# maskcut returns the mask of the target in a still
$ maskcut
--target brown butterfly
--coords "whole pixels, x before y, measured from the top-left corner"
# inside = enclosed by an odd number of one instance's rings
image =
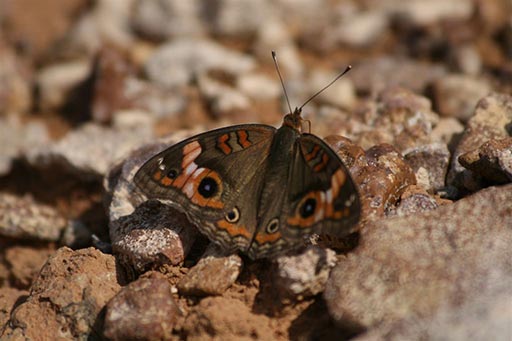
[[[348,234],[359,220],[361,207],[358,191],[347,169],[334,151],[324,141],[312,134],[302,132],[301,109],[309,100],[300,107],[286,115],[282,125],[279,129],[264,124],[247,124],[231,126],[206,132],[189,138],[155,155],[140,168],[134,178],[135,183],[149,199],[162,199],[184,212],[203,234],[227,251],[241,250],[253,259],[268,257],[302,246],[304,237],[313,233],[341,236]],[[349,69],[337,77],[331,84]]]

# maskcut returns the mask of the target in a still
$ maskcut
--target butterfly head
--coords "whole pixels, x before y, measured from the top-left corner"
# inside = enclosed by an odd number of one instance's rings
[[[302,125],[304,121],[304,120],[301,115],[302,109],[303,108],[296,108],[293,112],[288,114],[284,117],[283,126],[287,126],[293,129],[298,131],[302,131]]]

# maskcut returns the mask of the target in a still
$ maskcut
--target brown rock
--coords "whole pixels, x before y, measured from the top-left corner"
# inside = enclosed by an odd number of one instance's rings
[[[437,109],[440,115],[454,117],[465,123],[472,115],[478,100],[488,95],[491,90],[490,86],[484,79],[480,79],[469,76],[453,74],[454,75],[448,75],[437,80],[433,84],[433,94]]]
[[[397,205],[387,212],[387,216],[395,216],[393,215],[403,216],[410,215],[415,213],[419,213],[436,209],[439,206],[435,198],[433,197],[423,189],[415,185],[411,185],[406,188],[402,194],[399,201]]]
[[[16,114],[28,112],[32,104],[30,77],[32,76],[32,70],[17,57],[14,52],[8,48],[0,37],[0,114]]]
[[[363,149],[359,146],[355,144],[349,139],[342,136],[336,135],[330,135],[324,139],[327,144],[334,150],[343,162],[345,166],[349,169],[355,166],[359,166],[360,167],[365,164],[366,160],[365,153]]]
[[[331,316],[339,323],[352,323],[368,327],[384,323],[391,323],[407,317],[430,318],[441,308],[456,309],[474,298],[501,276],[511,276],[512,242],[512,186],[485,189],[453,204],[443,206],[433,211],[409,216],[382,220],[368,224],[361,233],[361,243],[355,251],[339,262],[332,272],[324,294]]]
[[[123,264],[141,273],[150,268],[166,264],[178,265],[183,262],[195,239],[197,231],[194,225],[190,223],[185,214],[154,200],[142,203],[131,215],[120,217],[117,221],[111,222],[110,233],[113,251]]]
[[[39,248],[23,246],[12,246],[6,250],[5,257],[6,261],[9,266],[12,278],[16,287],[26,289],[28,289],[49,257],[54,251],[50,248]]]
[[[504,94],[493,93],[479,101],[475,110],[474,114],[467,123],[464,133],[452,156],[451,166],[447,178],[447,184],[451,184],[457,187],[472,191],[480,189],[482,185],[479,179],[474,177],[472,173],[461,165],[458,160],[459,156],[463,154],[477,149],[483,144],[491,139],[500,139],[509,137],[510,133],[510,125],[512,121],[512,96]]]
[[[30,296],[12,312],[9,323],[1,336],[2,338],[45,339],[86,339],[90,337],[98,337],[100,330],[99,314],[108,301],[120,290],[114,257],[104,254],[93,248],[84,249],[76,251],[63,247],[53,256],[47,262],[32,286]]]
[[[466,168],[477,174],[491,183],[496,184],[504,184],[512,181],[512,137],[497,140],[491,139],[482,145],[477,149],[460,155],[458,159],[460,164]]]
[[[241,272],[242,264],[242,260],[239,255],[234,254],[229,256],[213,256],[209,255],[200,259],[198,263],[193,267],[189,271],[177,284],[178,291],[183,295],[203,296],[212,295],[221,295],[235,282]]]
[[[219,297],[210,297],[204,299],[190,311],[183,328],[187,339],[191,341],[198,340],[271,340],[278,338],[272,331],[270,319],[266,316],[253,314],[249,308],[241,302],[235,299]]]
[[[445,180],[450,159],[450,153],[446,145],[441,143],[436,143],[417,147],[409,151],[404,157],[406,161],[411,167],[415,174],[418,184],[430,192],[433,193],[445,187]]]
[[[29,196],[20,197],[6,193],[0,193],[0,235],[23,240],[34,240],[55,241],[59,240],[61,234],[67,224],[67,220],[63,217],[52,207],[37,203]]]
[[[120,290],[110,301],[106,306],[106,310],[104,334],[107,338],[114,340],[166,340],[171,339],[173,327],[177,319],[181,314],[180,310],[172,296],[171,290],[171,286],[164,276],[153,271],[152,273],[129,284]]]
[[[359,184],[360,194],[362,199],[363,215],[371,219],[382,216],[387,208],[395,204],[400,197],[401,193],[408,185],[412,185],[416,183],[415,175],[412,170],[398,151],[393,146],[386,144],[382,144],[369,149],[366,153],[367,161],[367,165],[360,168],[353,167],[352,173],[356,183]]]

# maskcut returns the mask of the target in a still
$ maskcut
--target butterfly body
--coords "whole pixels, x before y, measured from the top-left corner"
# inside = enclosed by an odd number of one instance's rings
[[[339,236],[346,235],[357,222],[360,214],[360,203],[357,189],[344,165],[336,154],[318,137],[301,131],[302,120],[299,109],[286,116],[280,129],[260,124],[249,124],[232,126],[203,133],[187,139],[154,156],[140,168],[133,180],[148,198],[163,200],[183,211],[202,233],[228,251],[241,250],[254,259],[277,255],[285,250],[297,248],[303,244],[303,237],[312,233],[329,234]]]

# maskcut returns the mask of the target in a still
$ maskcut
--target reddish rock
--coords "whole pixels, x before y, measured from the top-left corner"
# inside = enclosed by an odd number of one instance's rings
[[[500,139],[497,140],[493,139],[488,141],[475,150],[460,155],[458,159],[460,164],[469,170],[493,184],[504,184],[512,181],[512,137]]]
[[[362,198],[363,216],[372,219],[380,217],[384,214],[385,210],[397,202],[402,192],[408,185],[412,185],[416,183],[415,175],[400,153],[393,146],[386,144],[382,144],[369,149],[366,153],[367,161],[367,165],[360,168],[354,168],[352,173],[356,183],[359,185],[360,194]]]
[[[172,338],[174,324],[181,315],[181,311],[173,298],[171,286],[165,277],[159,273],[153,272],[144,277],[140,278],[124,287],[110,300],[106,307],[104,334],[107,338],[114,340],[168,340]]]
[[[0,290],[0,335],[3,328],[8,321],[10,317],[11,312],[17,303],[21,303],[23,299],[27,297],[29,293],[26,291],[13,288],[6,287],[2,287]]]
[[[415,185],[411,185],[406,188],[402,194],[399,201],[397,205],[387,212],[387,216],[395,216],[393,215],[404,216],[419,213],[436,209],[439,206],[435,198],[420,187]]]
[[[120,289],[119,280],[114,257],[106,255],[95,249],[91,248],[74,251],[63,246],[56,254],[50,258],[31,287],[30,296],[12,312],[10,321],[0,337],[8,339],[12,338],[35,339],[86,339],[90,337],[98,337],[101,325],[100,312],[106,304]]]
[[[418,184],[430,192],[433,193],[445,187],[445,180],[448,169],[450,158],[450,153],[446,145],[441,143],[436,143],[434,144],[420,146],[409,151],[404,157],[406,161],[411,167],[415,174]]]
[[[224,256],[208,255],[200,259],[198,263],[188,271],[188,272],[177,284],[178,291],[183,295],[203,296],[212,295],[221,295],[235,282],[241,272],[242,264],[242,260],[239,255],[234,254],[229,256]]]
[[[473,115],[467,123],[466,128],[452,156],[451,166],[447,178],[447,184],[453,185],[461,189],[469,191],[476,191],[482,187],[481,180],[473,175],[473,173],[462,166],[458,160],[461,155],[477,149],[483,144],[491,139],[502,139],[510,136],[510,125],[512,121],[512,96],[504,94],[494,93],[479,101]]]

